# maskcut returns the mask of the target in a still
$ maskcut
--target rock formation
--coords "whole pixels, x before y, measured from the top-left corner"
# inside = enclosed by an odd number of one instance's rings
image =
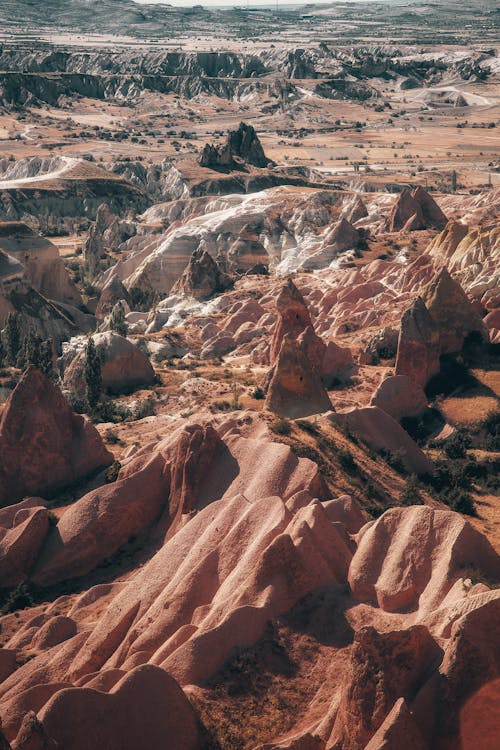
[[[312,328],[312,321],[305,300],[290,277],[281,289],[276,300],[276,308],[278,316],[273,332],[269,357],[271,366],[273,365],[277,358],[281,348],[283,339],[288,333],[292,338],[296,338],[307,328]],[[319,369],[324,352],[324,344],[318,336],[309,342],[310,346],[308,354],[312,363]]]
[[[83,479],[96,470],[110,464],[114,458],[106,449],[95,427],[83,417],[72,412],[58,387],[35,368],[29,368],[18,383],[6,405],[0,421],[0,454],[2,458],[0,469],[0,504],[5,505],[13,502],[25,495],[49,494]]]
[[[171,747],[177,750],[201,750],[202,746],[194,710],[179,686],[164,670],[151,664],[145,664],[130,671],[107,693],[85,687],[62,690],[46,705],[40,715],[40,721],[47,736],[60,748],[65,747],[80,750],[90,747],[100,747],[112,750],[135,750],[140,746],[157,747]]]
[[[84,248],[83,257],[86,268],[93,278],[98,270],[100,259],[104,257],[108,251],[113,250],[133,233],[132,227],[126,222],[121,221],[118,216],[112,213],[107,203],[101,203],[97,209],[95,220],[91,225]]]
[[[410,231],[419,230],[430,228],[437,229],[443,229],[447,222],[446,217],[430,194],[419,186],[418,188],[411,192],[407,189],[402,191],[393,207],[387,223],[387,229],[391,232],[396,232],[402,230]]]
[[[421,386],[416,383],[413,379],[405,375],[396,375],[383,379],[381,383],[373,395],[370,402],[371,406],[377,406],[398,421],[405,417],[415,417],[421,414],[425,409],[427,405],[427,399]]]
[[[309,328],[302,332],[298,338],[294,339],[291,334],[287,334],[283,337],[278,357],[275,363],[268,389],[266,400],[266,408],[283,417],[297,418],[327,411],[332,409],[332,405],[316,368],[309,356],[308,339],[307,331],[313,330]]]
[[[420,613],[432,610],[446,597],[461,570],[467,566],[473,554],[476,564],[486,577],[498,575],[499,567],[498,557],[488,541],[458,514],[449,511],[435,510],[425,506],[418,506],[409,508],[394,508],[387,511],[364,531],[350,567],[349,580],[354,597],[361,600],[375,600],[380,608],[389,612],[401,612],[418,609]],[[427,550],[432,550],[431,558]]]
[[[441,353],[451,353],[461,351],[467,337],[474,333],[480,340],[488,341],[488,335],[487,330],[481,318],[476,311],[459,283],[453,279],[444,266],[429,284],[422,290],[421,297],[438,328],[440,341]]]
[[[232,282],[230,277],[222,271],[216,262],[208,252],[199,247],[192,255],[188,264],[182,275],[172,288],[172,294],[176,294],[180,293],[197,299],[204,300],[208,299],[215,294],[219,293],[230,287]]]
[[[359,437],[373,449],[379,451],[383,450],[392,453],[399,454],[407,470],[415,474],[429,474],[432,470],[432,464],[423,452],[402,427],[396,422],[394,418],[377,406],[352,409],[328,415],[327,419],[342,428],[347,429]]]
[[[95,334],[93,338],[96,350],[101,359],[102,386],[111,393],[117,393],[152,384],[154,377],[154,371],[147,355],[145,354],[127,339],[112,331]],[[85,395],[84,369],[86,356],[86,352],[82,350],[75,357],[68,366],[64,374],[64,386],[67,390],[79,395]]]
[[[54,244],[44,237],[37,234],[22,222],[0,222],[0,249],[17,259],[24,267],[24,276],[28,283],[45,297],[57,301],[77,306],[82,304],[82,298],[75,285],[70,279],[58,250]]]
[[[452,219],[446,225],[442,232],[434,238],[428,247],[426,252],[432,257],[436,257],[443,262],[447,262],[454,253],[460,243],[468,233],[468,226]]]
[[[127,290],[117,275],[112,275],[105,283],[101,291],[95,314],[98,320],[103,320],[111,313],[113,308],[119,301],[124,301],[129,307],[131,302],[130,296]]]
[[[0,511],[0,588],[12,588],[26,579],[41,548],[49,529],[48,513],[45,507],[38,506],[29,507],[20,503],[16,506],[10,506],[17,511],[12,519],[8,518],[6,512],[9,508]]]
[[[218,147],[210,144],[206,144],[200,157],[200,166],[215,169],[233,169],[245,164],[250,164],[256,167],[264,168],[270,165],[271,161],[266,157],[262,146],[253,126],[241,122],[236,131],[229,131],[226,143]]]
[[[412,305],[403,313],[399,335],[395,372],[396,376],[407,376],[424,389],[431,377],[439,372],[440,366],[439,360],[441,351],[439,331],[437,325],[419,296]]]

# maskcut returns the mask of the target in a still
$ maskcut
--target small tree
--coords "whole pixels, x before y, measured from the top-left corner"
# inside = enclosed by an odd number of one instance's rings
[[[12,312],[8,314],[3,332],[3,344],[5,351],[5,360],[7,365],[15,366],[21,346],[21,341],[19,321],[19,314]]]
[[[84,376],[86,387],[86,395],[89,406],[94,409],[99,401],[102,389],[102,383],[101,362],[92,337],[90,337],[87,344],[86,351],[86,356],[84,368]]]
[[[40,348],[40,358],[39,367],[42,372],[50,379],[54,379],[53,352],[53,344],[51,339],[47,339],[41,343]]]
[[[127,336],[127,324],[125,318],[125,311],[124,306],[121,300],[114,305],[111,313],[110,322],[111,329],[119,334],[123,336]]]
[[[34,330],[30,329],[24,339],[23,346],[18,357],[18,365],[21,369],[31,365],[40,369],[41,357],[41,350],[42,340]]]
[[[453,170],[451,176],[451,182],[452,192],[456,194],[457,186],[457,174],[455,170]]]

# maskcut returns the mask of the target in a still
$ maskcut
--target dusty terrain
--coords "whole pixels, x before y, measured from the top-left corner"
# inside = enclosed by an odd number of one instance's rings
[[[6,0],[0,10],[0,748],[7,750],[399,750],[497,750],[500,739],[500,498],[499,494],[500,304],[500,72],[496,2],[360,2],[269,8],[188,8],[120,2]]]

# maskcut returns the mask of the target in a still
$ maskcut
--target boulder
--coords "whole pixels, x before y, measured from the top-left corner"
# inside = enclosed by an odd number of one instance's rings
[[[328,419],[335,424],[356,434],[374,450],[379,451],[383,450],[392,453],[399,453],[407,471],[418,475],[430,473],[432,469],[432,464],[419,447],[402,427],[386,412],[376,406],[371,406],[327,415]]]
[[[461,351],[467,337],[474,333],[479,339],[488,342],[488,332],[481,318],[474,308],[460,284],[451,277],[447,269],[443,267],[422,291],[421,297],[439,330],[441,353],[452,353]]]
[[[266,403],[267,408],[282,417],[298,418],[331,410],[332,406],[319,374],[309,358],[305,332],[295,339],[289,334],[285,334],[278,357],[274,366],[268,388]]]
[[[397,349],[397,355],[395,369],[396,376],[405,376],[410,378],[418,385],[425,388],[431,377],[439,372],[440,366],[440,340],[438,327],[422,299],[418,297],[402,316]]]
[[[100,563],[110,557],[133,536],[141,532],[159,517],[168,499],[169,475],[161,455],[154,454],[134,471],[119,477],[116,482],[98,488],[85,495],[65,511],[56,528],[52,528],[31,577],[38,586],[51,585],[65,579],[78,577],[87,573]]]
[[[25,580],[40,550],[49,529],[48,513],[45,507],[30,508],[20,509],[13,520],[12,524],[7,528],[0,526],[0,588],[11,588]]]
[[[139,387],[149,385],[154,382],[154,370],[147,355],[140,350],[126,338],[112,331],[107,331],[93,335],[95,347],[101,361],[102,384],[104,389],[111,393],[118,393],[132,390]],[[84,396],[85,392],[84,370],[86,357],[85,349],[77,354],[67,368],[64,374],[64,387],[71,392]]]
[[[116,274],[112,274],[103,286],[97,306],[95,314],[98,320],[104,320],[112,311],[114,306],[120,301],[125,302],[130,308],[131,304],[130,295],[120,279]]]
[[[371,398],[370,405],[378,407],[394,418],[398,422],[405,417],[415,417],[420,415],[424,411],[427,406],[427,399],[421,386],[416,383],[409,377],[405,375],[396,375],[384,379],[379,386]]]
[[[232,281],[230,277],[222,271],[212,257],[208,252],[198,248],[192,255],[186,268],[179,279],[172,288],[171,294],[184,294],[190,297],[201,300],[206,300],[215,294],[219,293],[227,289],[232,285]]]
[[[47,736],[56,743],[56,747],[83,750],[102,748],[108,750],[136,750],[140,748],[171,748],[177,750],[201,750],[202,746],[195,713],[189,701],[175,680],[161,668],[150,664],[145,664],[130,671],[107,694],[91,688],[69,688],[58,691],[39,714],[39,719]]]
[[[423,505],[404,508],[390,508],[378,519],[361,530],[358,547],[351,563],[349,574],[349,581],[354,597],[359,600],[376,602],[381,609],[390,612],[405,612],[418,610],[420,614],[431,611],[439,606],[456,581],[462,577],[464,569],[472,567],[491,580],[497,580],[500,570],[499,559],[486,538],[472,527],[462,516],[451,511],[435,510]]]
[[[334,746],[347,750],[364,750],[367,744],[390,714],[395,702],[402,698],[408,702],[414,699],[422,683],[431,669],[437,667],[442,657],[442,651],[424,625],[415,625],[406,629],[380,633],[372,627],[364,627],[355,633],[349,668],[344,683],[339,710],[332,737],[340,743]]]
[[[99,434],[93,425],[83,417],[72,412],[58,387],[38,370],[30,367],[22,377],[5,406],[0,423],[0,453],[2,460],[0,467],[0,505],[7,505],[26,495],[51,494],[84,478],[113,462],[113,456],[105,447]]]

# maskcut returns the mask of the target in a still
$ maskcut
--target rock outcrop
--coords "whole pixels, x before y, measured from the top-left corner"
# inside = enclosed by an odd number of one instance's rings
[[[82,304],[82,298],[77,288],[70,279],[57,247],[47,239],[37,234],[22,222],[0,222],[0,249],[20,262],[24,268],[24,275],[29,284],[46,298],[77,306]]]
[[[142,386],[150,385],[154,379],[154,371],[149,359],[145,354],[126,338],[112,331],[95,334],[93,338],[96,350],[101,360],[102,386],[110,393],[118,393],[135,389]],[[82,349],[71,362],[64,373],[64,387],[75,394],[84,395],[85,391],[84,371],[86,352]]]
[[[186,268],[179,279],[172,288],[171,294],[184,294],[190,297],[201,300],[206,300],[215,294],[219,293],[227,289],[231,286],[232,282],[231,278],[221,270],[219,266],[209,253],[201,248],[198,248],[192,255]]]
[[[0,511],[0,588],[11,588],[24,581],[27,577],[49,530],[48,514],[45,507],[23,507],[21,502],[19,508],[11,522],[1,519],[2,511]],[[13,506],[14,511],[17,506]]]
[[[356,434],[373,449],[378,451],[382,450],[400,455],[407,470],[412,473],[419,474],[426,474],[432,472],[432,464],[419,447],[402,427],[386,412],[377,406],[363,407],[328,415],[327,418],[335,424]]]
[[[477,336],[479,340],[488,341],[488,332],[481,318],[468,298],[460,284],[452,278],[446,268],[441,268],[432,281],[422,290],[421,297],[439,330],[441,353],[451,353],[461,351],[465,341],[471,334]]]
[[[376,731],[380,729],[396,702],[401,699],[409,702],[414,699],[421,685],[431,670],[439,664],[443,653],[424,625],[417,625],[407,629],[380,633],[372,627],[364,627],[355,634],[347,683],[343,691],[339,712],[333,734],[342,750],[363,750]],[[411,733],[419,735],[415,730]]]
[[[140,747],[165,748],[170,747],[176,750],[201,750],[202,745],[194,710],[176,681],[162,669],[151,664],[145,664],[130,671],[107,693],[85,687],[62,690],[56,694],[39,715],[39,719],[48,738],[54,742],[56,747],[83,750],[90,747],[112,750],[136,750]]]
[[[226,143],[218,147],[210,144],[206,144],[200,157],[200,166],[215,169],[233,169],[245,164],[249,164],[263,169],[273,163],[266,157],[260,141],[253,126],[241,122],[236,131],[229,131]]]
[[[400,328],[395,369],[396,376],[407,376],[423,389],[432,377],[439,372],[441,347],[438,327],[422,299],[419,296],[403,314]]]
[[[405,375],[396,375],[384,379],[379,386],[371,398],[370,405],[378,407],[398,421],[405,417],[415,417],[420,415],[425,409],[427,405],[427,399],[421,386],[409,377]]]
[[[121,221],[117,215],[112,213],[107,203],[101,203],[97,209],[96,214],[95,221],[91,224],[86,242],[84,248],[83,257],[85,265],[89,273],[94,276],[99,269],[99,261],[105,256],[107,252],[116,248],[134,232],[131,225],[126,222]]]
[[[433,239],[426,251],[429,256],[439,258],[443,262],[447,262],[452,256],[462,240],[467,236],[468,230],[468,226],[452,219],[446,225],[442,232]]]
[[[131,303],[131,299],[129,293],[117,275],[112,275],[105,283],[101,291],[95,314],[98,320],[104,320],[112,311],[114,306],[121,301],[125,303],[130,307]]]
[[[282,417],[297,418],[332,410],[332,405],[316,368],[309,357],[308,352],[307,332],[310,328],[300,334],[299,339],[294,339],[291,334],[285,334],[270,380],[266,400],[266,408]]]
[[[419,187],[412,192],[407,189],[403,190],[393,207],[387,222],[387,229],[391,232],[396,232],[402,230],[410,231],[426,229],[430,228],[435,229],[443,229],[447,222],[446,217],[439,207],[435,200],[423,188]]]
[[[36,369],[30,367],[22,377],[5,406],[0,423],[0,505],[9,504],[26,495],[50,494],[85,478],[98,469],[108,465],[112,462],[113,456],[105,447],[95,427],[81,416],[73,413],[57,386]]]
[[[497,578],[500,568],[499,559],[488,541],[458,514],[449,511],[435,510],[425,506],[416,506],[409,508],[393,508],[388,510],[376,521],[362,529],[357,550],[350,567],[349,580],[354,597],[363,601],[376,601],[379,607],[388,612],[403,612],[418,609],[420,614],[431,610],[442,601],[473,559],[477,567],[487,577]]]

